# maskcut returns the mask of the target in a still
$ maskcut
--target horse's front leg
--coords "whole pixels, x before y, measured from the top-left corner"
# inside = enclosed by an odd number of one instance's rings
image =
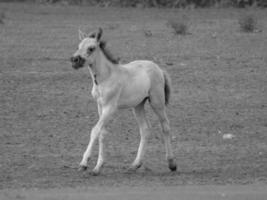
[[[90,140],[86,150],[83,155],[82,161],[81,161],[80,165],[79,170],[86,170],[87,168],[87,164],[89,159],[91,158],[93,146],[94,146],[96,139],[99,139],[99,155],[97,164],[93,171],[94,174],[98,174],[100,171],[100,169],[104,162],[104,151],[103,142],[104,136],[106,132],[105,127],[112,115],[116,110],[116,106],[112,105],[101,106],[101,112],[98,113],[101,114],[97,123],[94,127],[91,132]]]
[[[129,169],[129,171],[132,171],[137,169],[140,167],[141,167],[144,156],[147,143],[147,140],[150,134],[150,125],[145,115],[145,111],[144,107],[145,101],[142,102],[142,103],[135,107],[133,111],[140,129],[140,135],[141,137],[139,146],[138,150],[137,155],[134,161]]]
[[[108,133],[104,127],[100,134],[98,140],[99,144],[99,148],[98,157],[97,163],[92,172],[92,175],[97,175],[99,174],[102,167],[104,163],[105,158],[104,145],[104,138],[107,133]]]

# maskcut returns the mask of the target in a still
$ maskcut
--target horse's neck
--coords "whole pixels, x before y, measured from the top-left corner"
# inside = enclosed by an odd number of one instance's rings
[[[95,84],[99,84],[109,78],[111,74],[114,70],[115,69],[113,64],[106,58],[102,51],[99,51],[99,52],[96,58],[94,66],[90,70],[93,81],[94,79]]]

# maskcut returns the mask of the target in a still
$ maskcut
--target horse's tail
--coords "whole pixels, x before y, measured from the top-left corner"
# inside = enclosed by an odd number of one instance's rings
[[[164,85],[165,101],[165,105],[168,105],[170,101],[171,89],[171,80],[169,74],[165,71],[163,71],[164,79]]]

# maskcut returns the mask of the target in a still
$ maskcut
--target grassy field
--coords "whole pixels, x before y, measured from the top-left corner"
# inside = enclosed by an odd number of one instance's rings
[[[9,188],[38,188],[96,186],[171,186],[193,184],[230,184],[267,183],[267,33],[267,10],[207,9],[193,10],[96,8],[72,6],[57,6],[26,4],[8,4],[0,3],[0,11],[4,16],[0,25],[0,84],[1,90],[0,153],[0,189]],[[77,172],[77,167],[88,142],[90,130],[97,120],[96,106],[90,94],[91,84],[89,73],[86,68],[79,71],[72,70],[69,58],[78,46],[78,28],[92,30],[100,26],[104,28],[104,35],[112,52],[126,62],[136,59],[146,59],[153,60],[170,73],[173,85],[173,93],[168,112],[171,123],[174,149],[179,171],[175,173],[169,172],[164,156],[164,149],[160,135],[160,129],[157,119],[147,106],[153,129],[143,167],[133,174],[129,174],[125,171],[135,157],[139,140],[137,125],[130,110],[124,110],[116,114],[110,126],[111,133],[105,140],[108,159],[101,175],[97,177],[90,176],[88,172]],[[252,14],[258,19],[260,32],[244,33],[240,31],[238,21],[246,13]],[[188,34],[184,36],[175,35],[168,22],[182,20],[188,24]],[[231,134],[236,136],[232,139],[223,139],[223,134]],[[95,165],[95,158],[90,164],[90,169]],[[144,34],[150,30],[151,35]]]

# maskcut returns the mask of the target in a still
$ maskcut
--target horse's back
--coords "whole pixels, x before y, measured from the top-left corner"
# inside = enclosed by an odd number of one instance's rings
[[[127,68],[128,69],[138,68],[147,69],[152,67],[153,68],[158,68],[158,65],[152,61],[148,60],[137,60],[133,61],[123,65],[123,67]]]
[[[161,76],[162,78],[163,74],[162,71],[158,65],[152,61],[146,60],[135,60],[137,61],[133,61],[122,66],[130,73],[135,74],[141,73],[145,73],[149,76]]]
[[[129,75],[130,76],[147,76],[147,77],[150,81],[150,85],[164,84],[164,73],[162,69],[155,63],[153,61],[145,60],[136,60],[122,66],[125,68]]]

